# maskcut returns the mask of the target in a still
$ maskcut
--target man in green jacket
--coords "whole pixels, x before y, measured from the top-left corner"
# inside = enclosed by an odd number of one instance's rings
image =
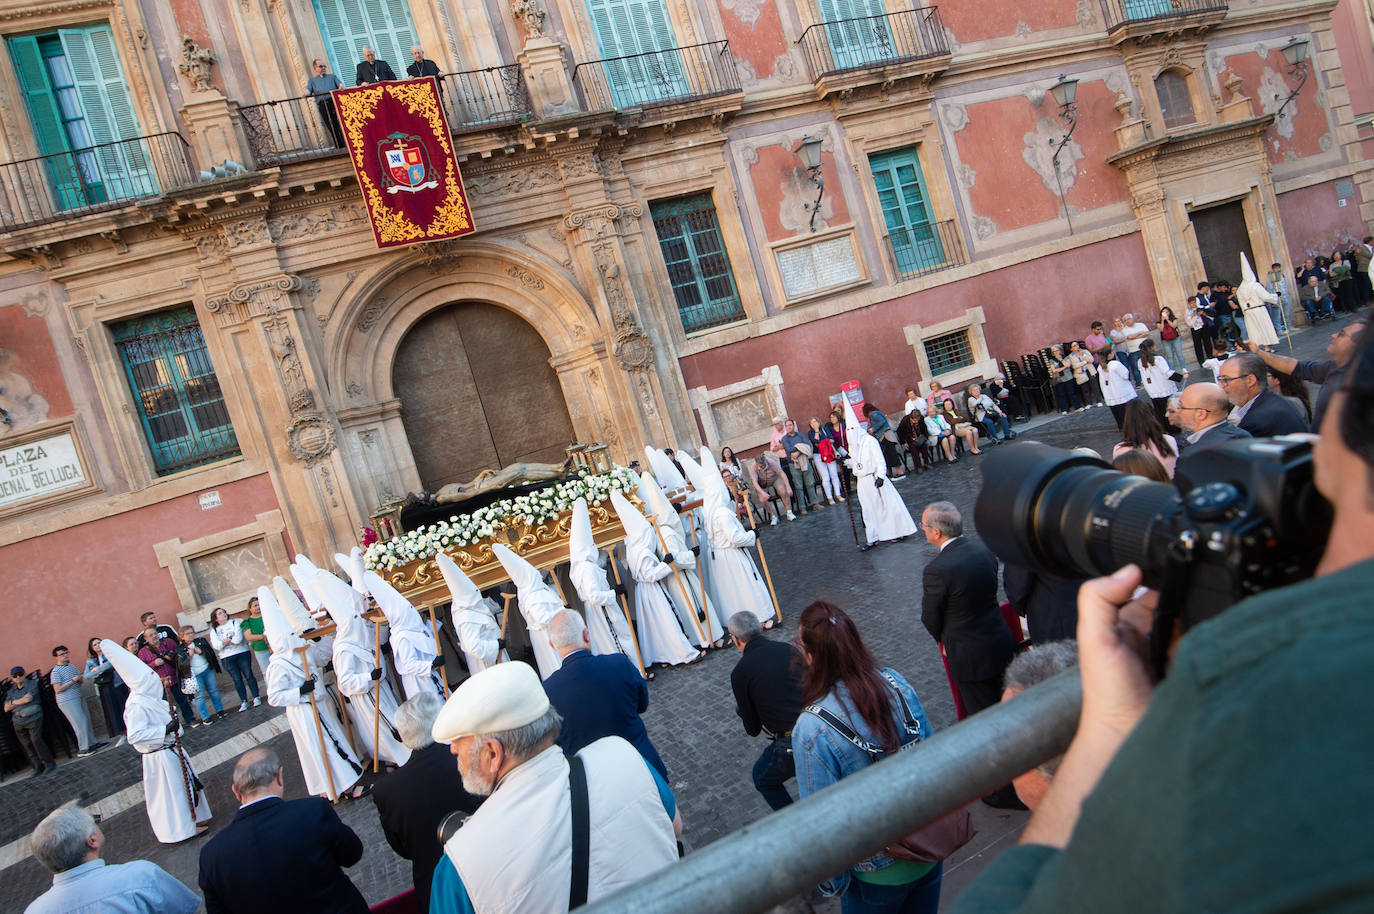
[[[1135,565],[1082,585],[1078,633],[1084,696],[1079,727],[1052,784],[1015,848],[1001,854],[955,902],[954,914],[993,912],[1114,912],[1353,911],[1374,908],[1374,831],[1366,821],[1374,802],[1374,732],[1369,723],[1374,688],[1374,414],[1374,335],[1367,335],[1356,367],[1330,401],[1314,456],[1317,487],[1336,509],[1328,546],[1312,580],[1249,598],[1182,637],[1166,680],[1155,689],[1140,650],[1157,593],[1130,600],[1142,577]]]

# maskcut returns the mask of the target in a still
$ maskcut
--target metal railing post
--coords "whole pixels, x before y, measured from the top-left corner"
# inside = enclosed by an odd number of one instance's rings
[[[1071,670],[941,732],[917,748],[883,761],[802,801],[747,826],[620,891],[581,909],[589,914],[700,914],[746,914],[765,911],[837,874],[904,835],[977,798],[1064,751],[1076,729],[1081,702],[1081,686],[1077,670]]]

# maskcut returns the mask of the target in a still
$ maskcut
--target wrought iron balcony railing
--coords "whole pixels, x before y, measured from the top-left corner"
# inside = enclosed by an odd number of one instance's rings
[[[194,183],[187,142],[177,132],[168,132],[0,164],[0,222],[7,231],[43,224],[99,211],[113,209]]]
[[[1227,0],[1100,0],[1108,33],[1124,27],[1139,24],[1144,26],[1161,27],[1192,19],[1211,19],[1224,17],[1228,7]]]
[[[887,234],[884,239],[899,279],[907,279],[963,265],[968,262],[961,234],[956,223],[952,219]]]
[[[646,108],[706,99],[741,92],[741,87],[727,40],[609,59],[583,62],[574,67],[573,82],[581,91],[586,110]]]
[[[822,22],[808,27],[797,42],[803,47],[814,77],[818,79],[824,76],[949,55],[950,51],[937,7],[931,6],[880,15]]]
[[[249,146],[259,168],[344,154],[344,140],[331,100],[326,95],[312,98],[291,98],[242,107],[240,112]],[[440,94],[451,133],[457,134],[517,123],[532,113],[529,95],[519,64],[444,74],[439,80]]]

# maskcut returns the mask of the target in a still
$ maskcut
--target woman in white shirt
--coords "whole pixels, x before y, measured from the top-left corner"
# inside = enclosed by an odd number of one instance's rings
[[[925,421],[928,434],[932,442],[937,442],[944,453],[949,463],[957,462],[954,445],[952,426],[940,413],[935,404],[931,403],[927,408]]]
[[[1137,393],[1131,381],[1129,371],[1109,346],[1098,352],[1102,363],[1099,368],[1098,377],[1104,401],[1111,410],[1119,430],[1122,428],[1125,406],[1131,401],[1137,399]]]
[[[1166,411],[1169,397],[1178,392],[1177,384],[1172,379],[1173,370],[1166,359],[1156,354],[1153,341],[1145,339],[1140,348],[1141,374],[1146,392],[1152,401],[1155,414],[1161,425],[1167,424]]]
[[[1101,400],[1092,396],[1094,376],[1096,372],[1095,362],[1092,355],[1080,346],[1079,341],[1071,341],[1068,356],[1068,360],[1083,408],[1102,405]],[[1093,403],[1093,399],[1099,402]]]
[[[214,609],[211,618],[210,642],[223,666],[228,670],[241,701],[239,712],[245,711],[249,707],[248,692],[252,693],[252,706],[256,707],[261,704],[258,684],[253,672],[250,645],[245,641],[240,624],[230,619],[226,610],[222,607]]]

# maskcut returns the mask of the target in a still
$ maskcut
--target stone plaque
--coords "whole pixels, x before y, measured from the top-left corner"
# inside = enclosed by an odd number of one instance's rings
[[[847,284],[862,279],[862,273],[856,260],[851,236],[845,235],[804,246],[778,251],[776,255],[779,270],[788,298],[797,298],[826,289]]]
[[[772,425],[767,389],[759,389],[739,396],[711,404],[711,408],[722,441],[728,443],[742,440],[756,434],[761,430],[769,431]]]
[[[69,431],[50,437],[0,449],[0,508],[6,506],[88,485],[76,443]]]
[[[271,580],[273,573],[265,540],[259,540],[238,544],[204,555],[190,559],[189,563],[198,601],[203,605],[254,590],[264,582]]]

